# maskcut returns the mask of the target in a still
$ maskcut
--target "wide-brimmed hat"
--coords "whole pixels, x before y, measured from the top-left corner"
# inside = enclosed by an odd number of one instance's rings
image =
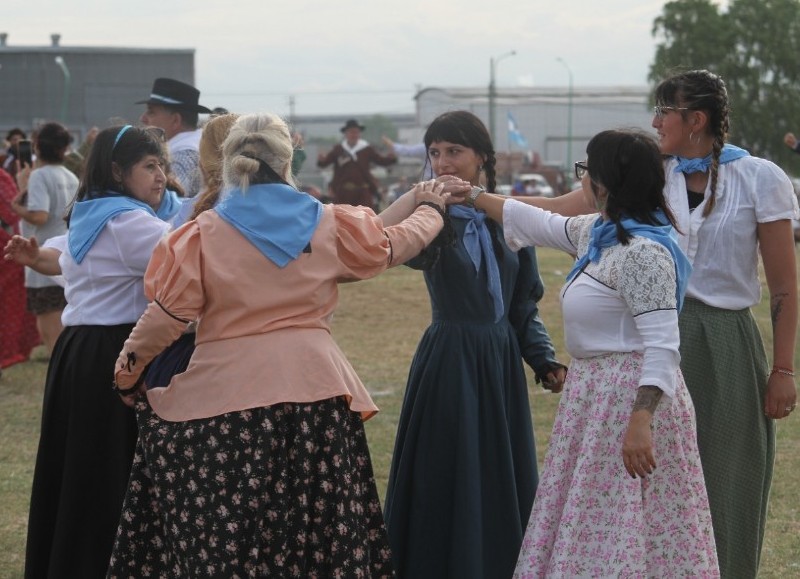
[[[200,91],[188,84],[171,78],[157,78],[154,82],[150,96],[147,100],[139,101],[135,104],[155,104],[165,106],[179,110],[201,113],[211,113],[211,110],[204,106],[198,104]]]
[[[348,119],[345,124],[339,131],[344,132],[351,128],[357,128],[363,131],[365,127],[359,124],[357,120],[353,119]]]

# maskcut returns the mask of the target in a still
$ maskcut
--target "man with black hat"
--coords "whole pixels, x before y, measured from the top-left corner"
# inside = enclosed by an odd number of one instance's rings
[[[349,119],[340,130],[344,135],[344,139],[326,154],[320,153],[317,163],[319,167],[323,168],[335,163],[333,176],[330,186],[330,194],[335,203],[367,206],[377,211],[379,199],[378,184],[370,170],[371,162],[386,167],[397,162],[395,154],[380,155],[368,142],[361,138],[361,132],[365,129],[354,119]]]
[[[196,196],[201,187],[201,177],[199,169],[199,154],[198,149],[201,132],[198,128],[198,113],[212,113],[208,108],[198,104],[200,92],[193,86],[174,79],[166,78],[156,78],[149,98],[135,104],[147,104],[147,109],[139,119],[143,124],[160,128],[165,132],[170,153],[172,171],[184,189],[187,197]]]

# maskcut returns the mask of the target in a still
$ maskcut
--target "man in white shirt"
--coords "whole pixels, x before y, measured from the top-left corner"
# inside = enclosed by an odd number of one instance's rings
[[[156,78],[149,98],[135,104],[146,104],[147,108],[140,119],[143,124],[160,128],[165,131],[171,158],[171,170],[182,186],[187,197],[193,197],[198,194],[201,186],[198,149],[201,131],[198,127],[198,113],[210,114],[212,110],[198,104],[200,92],[194,86],[169,78]]]

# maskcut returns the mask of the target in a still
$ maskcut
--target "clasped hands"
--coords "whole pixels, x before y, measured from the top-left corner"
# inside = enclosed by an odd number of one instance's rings
[[[470,183],[452,175],[444,175],[434,179],[420,182],[415,184],[412,190],[414,193],[415,201],[417,205],[423,202],[431,202],[436,204],[443,208],[445,205],[462,203],[473,186]]]

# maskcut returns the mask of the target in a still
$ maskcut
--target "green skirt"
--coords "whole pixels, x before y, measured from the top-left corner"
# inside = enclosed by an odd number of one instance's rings
[[[764,413],[764,402],[769,368],[761,336],[749,309],[735,311],[715,308],[696,300],[687,298],[680,316],[682,370],[696,410],[698,443],[709,499],[722,578],[754,578],[757,574],[764,533],[775,452],[775,424]]]

